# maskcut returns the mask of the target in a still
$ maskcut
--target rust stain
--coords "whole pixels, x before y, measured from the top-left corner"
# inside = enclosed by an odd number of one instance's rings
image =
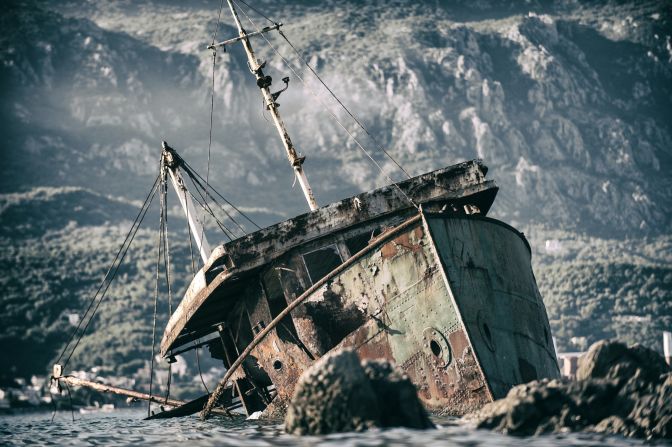
[[[422,246],[420,242],[423,236],[423,229],[419,226],[411,232],[403,233],[381,247],[381,253],[384,259],[392,259],[399,251],[399,246],[409,251],[416,253],[422,250]],[[413,241],[411,236],[413,236]]]
[[[257,359],[259,364],[269,377],[272,382],[275,386],[278,394],[274,401],[275,405],[283,405],[291,399],[297,381],[303,371],[311,365],[312,361],[296,344],[282,342],[275,329],[268,335],[266,339],[255,348],[252,353]]]
[[[396,244],[392,241],[391,241],[381,247],[381,253],[384,259],[389,259],[393,257],[397,254],[397,249]]]
[[[454,332],[449,335],[449,341],[452,350],[455,356],[461,356],[466,348],[470,346],[465,333],[463,330],[459,330]]]

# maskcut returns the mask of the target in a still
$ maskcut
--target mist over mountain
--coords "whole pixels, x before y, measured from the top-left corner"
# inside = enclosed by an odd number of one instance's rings
[[[414,175],[467,159],[482,157],[502,188],[494,214],[516,222],[551,222],[578,230],[614,234],[662,233],[670,224],[672,140],[669,117],[672,111],[671,11],[656,2],[618,5],[607,2],[584,6],[571,2],[518,4],[422,3],[328,2],[302,7],[302,3],[257,2],[266,15],[286,23],[286,33],[334,90],[390,153]],[[37,8],[15,3],[3,15],[2,85],[6,86],[2,117],[8,134],[2,187],[9,192],[42,185],[86,186],[102,192],[138,198],[156,169],[161,139],[166,139],[203,172],[207,155],[212,57],[205,47],[211,39],[218,5],[202,3],[186,6],[172,2],[84,2],[44,2]],[[269,123],[240,48],[218,53],[215,81],[216,100],[211,169],[214,183],[239,205],[263,207],[289,217],[306,209],[299,191],[291,189],[293,179],[274,129]],[[295,144],[308,158],[306,169],[321,204],[388,182],[262,39],[253,41],[279,87],[281,76],[290,75],[290,87],[279,102]],[[337,110],[283,40],[273,33],[268,37],[333,110]],[[338,115],[395,178],[403,177],[341,110]],[[217,34],[221,39],[236,35],[226,14]],[[257,27],[269,23],[249,12]]]
[[[672,8],[666,2],[486,1],[442,2],[296,2],[258,1],[252,6],[281,23],[288,38],[385,149],[414,176],[471,158],[482,158],[501,189],[491,214],[531,234],[539,283],[547,300],[554,331],[562,332],[562,347],[574,336],[598,337],[584,323],[591,318],[579,304],[587,296],[595,303],[610,299],[604,284],[587,285],[591,275],[600,276],[623,302],[592,308],[626,316],[645,311],[632,296],[640,291],[667,320],[655,324],[655,330],[670,324],[672,289],[669,236],[672,214]],[[0,165],[0,225],[4,250],[3,303],[20,302],[7,314],[23,318],[1,342],[9,344],[21,338],[21,330],[38,320],[34,295],[58,295],[58,304],[41,316],[40,324],[57,334],[68,328],[66,315],[79,307],[105,265],[98,250],[113,248],[133,218],[158,171],[161,140],[165,140],[205,177],[207,170],[213,186],[264,225],[308,211],[252,77],[239,44],[216,54],[212,149],[208,157],[213,59],[207,47],[216,27],[219,1],[6,1],[0,20],[0,112],[3,161]],[[297,149],[308,158],[304,167],[321,205],[404,177],[324,90],[278,33],[267,33],[270,43],[293,65],[294,73],[261,37],[252,42],[279,90],[284,76],[290,76],[289,89],[279,98],[280,108]],[[140,311],[150,301],[151,283],[147,277],[126,294],[137,307],[138,328],[150,317]],[[381,174],[322,106],[324,102],[385,168]],[[48,272],[52,263],[62,267],[53,277],[43,274],[44,291],[24,291],[32,270]],[[56,233],[62,259],[34,255],[51,235]],[[216,41],[237,35],[225,8]],[[241,4],[253,22],[241,15],[249,31],[270,23]],[[137,253],[145,258],[139,272],[152,256],[149,232]],[[595,249],[593,258],[577,251],[578,240]],[[560,266],[577,262],[576,275]],[[57,343],[53,339],[41,361],[49,357]],[[68,287],[77,290],[69,303],[65,291]],[[83,274],[74,284],[62,280]],[[178,257],[184,272],[188,261]],[[178,205],[171,192],[170,207]]]

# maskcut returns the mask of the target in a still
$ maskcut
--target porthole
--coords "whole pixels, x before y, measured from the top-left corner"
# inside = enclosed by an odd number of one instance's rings
[[[272,365],[275,370],[278,370],[282,369],[282,362],[279,360],[275,360]]]
[[[495,342],[492,331],[488,323],[488,319],[487,319],[482,311],[479,311],[477,315],[477,325],[481,338],[489,350],[494,352],[496,348]]]
[[[486,323],[483,323],[483,328],[485,337],[489,343],[492,343],[492,338],[491,333],[489,327]]]
[[[436,340],[431,340],[430,342],[430,346],[431,352],[435,355],[433,356],[439,357],[441,353],[441,348],[439,344]]]
[[[423,339],[422,339],[424,351],[429,359],[431,359],[439,368],[447,367],[450,363],[452,359],[451,350],[448,341],[442,332],[434,328],[429,328],[429,327],[423,330]]]

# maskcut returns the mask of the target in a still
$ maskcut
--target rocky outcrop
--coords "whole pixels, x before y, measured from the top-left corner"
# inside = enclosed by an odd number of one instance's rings
[[[408,377],[385,361],[361,361],[353,350],[338,350],[323,357],[303,373],[297,384],[293,398],[288,408],[285,424],[288,433],[300,435],[311,435],[364,430],[375,427],[393,427],[400,426],[421,429],[434,427],[418,398],[415,387]]]
[[[630,347],[618,342],[602,341],[594,344],[580,360],[576,381],[560,380],[541,380],[514,387],[505,398],[487,405],[477,413],[466,416],[480,428],[488,428],[516,435],[532,435],[545,433],[582,430],[649,439],[672,439],[672,374],[669,367],[660,355],[650,349],[637,345]]]

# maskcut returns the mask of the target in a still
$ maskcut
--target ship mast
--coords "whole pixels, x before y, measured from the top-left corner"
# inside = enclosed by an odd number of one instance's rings
[[[250,69],[255,76],[257,85],[260,89],[267,108],[270,112],[275,126],[283,143],[287,156],[306,199],[311,210],[316,210],[318,206],[305,173],[302,167],[305,157],[298,156],[279,112],[278,105],[275,100],[279,94],[272,94],[269,88],[272,82],[271,77],[264,74],[263,70],[265,62],[260,64],[256,58],[248,37],[251,35],[261,33],[247,33],[242,26],[236,10],[233,4],[232,0],[227,0],[230,9],[239,31],[239,39],[234,40],[241,40],[247,56]],[[279,25],[268,29],[277,29]],[[213,48],[221,44],[210,46]],[[285,79],[286,84],[289,81]]]

